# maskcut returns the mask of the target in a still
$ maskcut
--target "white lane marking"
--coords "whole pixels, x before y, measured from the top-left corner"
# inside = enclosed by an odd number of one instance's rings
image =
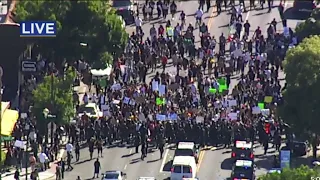
[[[163,157],[159,172],[162,173],[163,171],[164,166],[166,162],[166,158],[169,152],[169,149],[166,149],[165,153]]]
[[[125,164],[124,168],[122,169],[126,170],[128,164]],[[129,154],[132,154],[133,149],[130,149]]]

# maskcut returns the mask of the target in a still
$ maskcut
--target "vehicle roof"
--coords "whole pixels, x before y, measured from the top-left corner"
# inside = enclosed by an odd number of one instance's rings
[[[96,104],[94,103],[88,103],[84,106],[87,107],[96,107]]]
[[[235,164],[236,167],[252,167],[253,163],[252,161],[248,160],[237,160]]]
[[[242,141],[236,141],[236,148],[252,148],[252,142]]]
[[[178,149],[193,149],[195,144],[196,143],[190,142],[179,142],[177,150]]]
[[[153,177],[139,177],[138,180],[157,180]]]
[[[114,170],[116,171],[105,171],[105,174],[121,174],[121,171],[120,171]]]
[[[191,163],[195,163],[195,158],[191,156],[175,156],[173,162],[172,166],[173,165],[189,165],[190,167]]]

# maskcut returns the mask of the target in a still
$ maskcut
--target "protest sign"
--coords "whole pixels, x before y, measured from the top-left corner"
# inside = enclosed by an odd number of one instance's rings
[[[263,109],[265,109],[265,105],[262,101],[261,103],[258,103],[258,107],[262,110]]]
[[[161,121],[165,121],[166,119],[166,115],[158,114],[156,114],[156,120]]]
[[[166,86],[164,85],[159,85],[158,89],[159,87],[159,95],[162,96],[166,94]]]
[[[264,98],[264,102],[267,103],[271,103],[273,99],[273,97],[271,96],[265,96]]]
[[[237,100],[228,100],[228,106],[230,107],[237,106]]]
[[[260,114],[261,113],[261,109],[257,106],[255,107],[253,107],[252,110],[252,114],[257,115],[255,114]]]
[[[218,91],[214,88],[210,88],[209,91],[210,94],[214,94]]]
[[[165,102],[165,98],[156,98],[156,105],[160,105],[158,106],[162,105],[165,105],[166,101]]]
[[[159,82],[158,81],[154,81],[153,79],[152,84],[152,90],[154,91],[158,91],[159,89]]]
[[[125,104],[129,104],[130,98],[128,97],[124,97],[123,102]]]

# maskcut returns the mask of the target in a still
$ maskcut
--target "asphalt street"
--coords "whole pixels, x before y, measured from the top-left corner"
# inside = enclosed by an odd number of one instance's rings
[[[129,146],[116,146],[112,147],[105,147],[103,154],[103,158],[99,158],[101,163],[102,171],[113,170],[120,170],[126,173],[128,180],[133,180],[143,176],[156,177],[156,179],[167,179],[170,175],[170,170],[174,152],[174,148],[169,145],[166,149],[164,154],[164,158],[160,159],[159,150],[154,150],[150,152],[143,162],[140,158],[141,153],[135,154],[133,148]],[[207,147],[201,151],[197,171],[197,176],[203,180],[221,180],[230,177],[231,171],[231,162],[230,164],[231,149],[222,149],[219,147]],[[278,22],[280,19],[277,7],[274,7],[269,14],[267,9],[259,10],[252,10],[243,14],[243,20],[248,20],[251,25],[252,34],[259,25],[265,35],[269,23],[275,18]],[[230,16],[225,11],[218,16],[216,12],[216,7],[212,7],[209,12],[204,15],[204,22],[208,25],[210,34],[218,38],[223,33],[227,35],[229,31],[228,27]],[[74,180],[79,176],[83,179],[92,179],[93,175],[93,166],[94,160],[89,161],[89,155],[88,148],[84,148],[81,152],[80,161],[73,163],[74,170],[65,173],[65,180]],[[256,175],[261,175],[271,168],[272,156],[275,152],[274,149],[269,149],[268,155],[263,155],[263,148],[257,144],[255,146],[255,161],[257,168]],[[173,20],[173,26],[181,21],[177,19],[182,9],[187,16],[186,20],[186,24],[190,23],[195,24],[194,14],[198,7],[198,0],[177,2],[179,12]],[[293,3],[289,2],[285,4],[289,27],[294,28],[299,20],[294,20],[291,12],[292,4]],[[149,30],[154,23],[157,28],[160,23],[164,24],[165,20],[155,20],[153,21],[144,23],[143,29],[146,35],[149,35]],[[169,63],[166,71],[174,74],[175,68]],[[238,76],[233,76],[231,83],[231,88],[238,82]],[[128,33],[133,32],[135,28],[130,25],[127,29]],[[278,32],[282,32],[282,26],[280,21],[277,27]],[[155,72],[148,74],[148,82],[155,74]],[[278,5],[280,1],[274,1],[274,6]],[[285,78],[281,72],[280,79]],[[94,157],[97,157],[97,152],[95,152]],[[199,41],[199,37],[196,37],[196,41]],[[163,70],[157,69],[158,73]],[[167,18],[167,20],[171,19],[171,16]],[[198,35],[198,30],[194,33]]]

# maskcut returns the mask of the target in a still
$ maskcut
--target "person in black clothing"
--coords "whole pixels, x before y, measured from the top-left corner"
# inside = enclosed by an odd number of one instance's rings
[[[20,174],[18,169],[17,169],[14,174],[14,178],[15,180],[19,180],[19,178]]]
[[[102,140],[97,140],[96,144],[98,152],[98,158],[100,154],[101,157],[103,157],[102,152],[103,154],[103,149],[102,145],[103,147]]]
[[[164,158],[163,157],[164,148],[165,142],[163,138],[161,138],[160,140],[159,138],[158,148],[159,146],[160,155],[160,159]]]
[[[97,159],[94,163],[94,174],[93,179],[94,179],[96,175],[96,178],[99,178],[99,172],[101,168],[101,167],[98,157]]]
[[[80,155],[80,146],[78,142],[77,142],[75,146],[75,151],[76,161],[79,161]]]
[[[60,163],[61,165],[61,178],[64,179],[65,165],[65,163],[63,159],[62,159]]]
[[[146,156],[146,142],[144,141],[142,141],[141,148],[141,161],[142,159],[143,161]]]
[[[72,155],[73,154],[69,153],[67,155],[67,162],[68,168],[67,169],[71,171],[72,169],[73,171],[73,166],[72,168],[71,163]]]
[[[135,143],[134,141],[135,149],[135,153],[138,153],[138,149],[140,144],[141,138],[140,140],[141,136],[140,138],[140,134],[139,131],[135,137]]]
[[[91,161],[93,157],[94,145],[93,140],[90,140],[89,143],[89,151],[90,155],[90,159]]]

